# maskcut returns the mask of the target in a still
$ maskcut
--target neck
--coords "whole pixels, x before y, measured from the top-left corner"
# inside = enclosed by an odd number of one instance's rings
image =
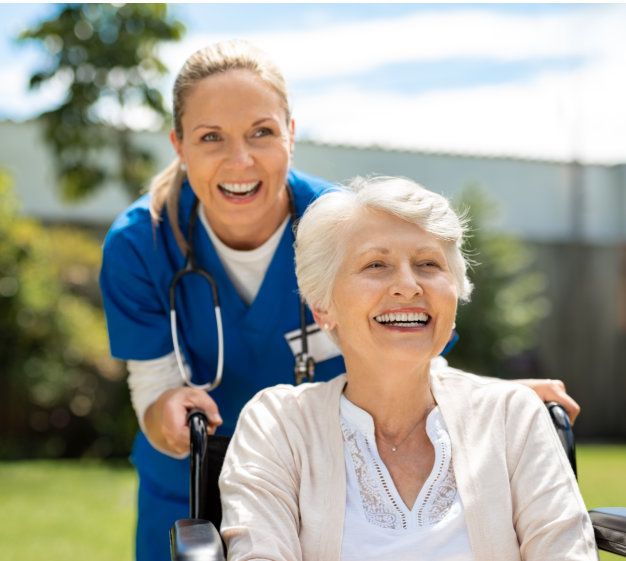
[[[424,412],[431,409],[436,403],[430,389],[430,362],[404,370],[379,367],[375,369],[363,367],[355,369],[346,361],[348,383],[345,392],[346,398],[359,407],[365,410],[373,417],[377,432],[391,442],[396,443],[419,425],[419,421],[427,416]]]

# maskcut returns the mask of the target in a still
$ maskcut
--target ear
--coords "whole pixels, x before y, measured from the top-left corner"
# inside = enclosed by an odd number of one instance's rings
[[[294,149],[295,143],[295,123],[294,119],[291,119],[289,126],[289,135],[290,151],[290,155],[293,156]]]
[[[174,129],[172,128],[170,131],[170,140],[177,154],[181,160],[181,163],[183,160],[182,149],[182,145],[180,141],[177,137]]]
[[[330,312],[318,309],[312,309],[312,314],[315,321],[323,330],[332,330],[336,325],[334,321]]]

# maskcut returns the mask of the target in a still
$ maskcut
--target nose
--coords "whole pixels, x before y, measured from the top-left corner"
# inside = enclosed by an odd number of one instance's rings
[[[244,139],[240,140],[232,140],[229,144],[227,158],[227,162],[230,167],[237,168],[245,168],[253,164],[253,158],[250,147]]]
[[[403,263],[397,267],[392,278],[392,283],[390,287],[393,296],[399,296],[408,299],[412,298],[423,293],[423,288],[418,275],[410,263]]]

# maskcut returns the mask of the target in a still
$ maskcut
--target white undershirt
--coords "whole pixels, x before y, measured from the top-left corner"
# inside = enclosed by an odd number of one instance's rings
[[[347,479],[346,508],[342,545],[341,561],[430,561],[473,561],[463,506],[458,493],[452,463],[450,439],[438,406],[427,417],[426,431],[435,449],[435,460],[432,472],[420,492],[412,508],[407,507],[401,498],[386,467],[379,456],[374,435],[374,423],[371,416],[342,396],[341,403],[341,418]]]
[[[254,300],[262,283],[270,263],[282,237],[290,218],[289,214],[269,239],[257,248],[250,250],[236,250],[223,243],[212,229],[203,209],[201,202],[198,208],[199,217],[209,236],[224,268],[238,293],[247,305],[251,304]]]

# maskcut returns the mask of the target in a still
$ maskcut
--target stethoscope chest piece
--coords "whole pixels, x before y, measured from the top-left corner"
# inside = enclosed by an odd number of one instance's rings
[[[299,353],[296,358],[294,370],[294,376],[296,384],[298,385],[306,381],[309,382],[313,382],[315,373],[315,359],[306,353]]]

